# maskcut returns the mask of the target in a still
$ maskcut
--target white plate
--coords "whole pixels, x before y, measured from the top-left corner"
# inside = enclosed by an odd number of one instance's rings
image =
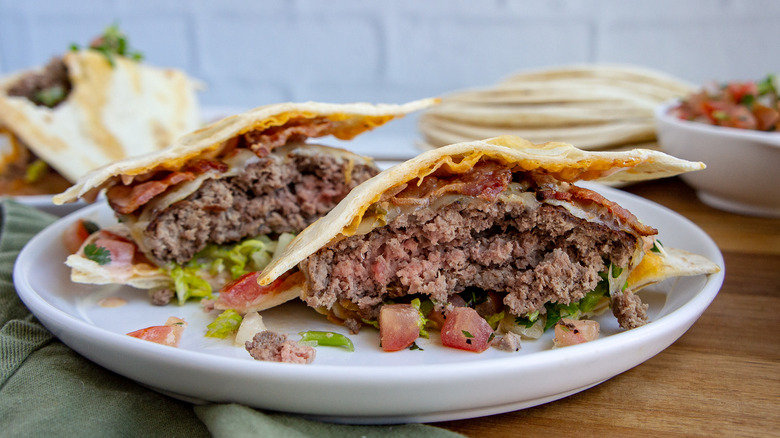
[[[53,195],[36,195],[32,196],[14,196],[10,198],[21,204],[26,205],[56,216],[63,217],[89,204],[80,200],[76,202],[62,205],[57,205],[52,202]]]
[[[30,310],[64,343],[96,363],[167,394],[193,401],[236,402],[259,408],[296,413],[329,421],[356,423],[395,423],[443,421],[507,412],[555,400],[586,389],[642,363],[670,345],[692,325],[715,297],[724,279],[724,269],[719,274],[670,280],[639,293],[649,305],[650,324],[630,331],[620,331],[610,312],[601,317],[602,338],[590,343],[552,350],[552,332],[535,341],[525,341],[520,352],[508,353],[492,349],[480,354],[444,348],[434,332],[429,340],[417,340],[424,351],[381,352],[376,331],[368,327],[352,338],[356,352],[319,346],[314,364],[302,365],[253,361],[244,349],[232,346],[229,341],[204,338],[205,327],[215,315],[204,313],[197,303],[152,307],[145,292],[126,287],[71,284],[68,269],[62,264],[66,254],[60,243],[61,232],[75,220],[85,216],[104,224],[114,220],[104,203],[82,209],[52,225],[29,242],[15,264],[14,280],[18,293]],[[704,255],[723,267],[723,258],[714,242],[697,226],[672,211],[632,195],[608,188],[598,189],[659,230],[662,242]],[[297,332],[311,330],[345,331],[299,303],[290,303],[264,313],[264,320],[270,329],[285,332],[298,339]],[[189,322],[178,349],[123,335],[133,330],[164,323],[169,316],[178,316]],[[102,307],[96,303],[104,297],[123,297],[128,304],[114,308]]]

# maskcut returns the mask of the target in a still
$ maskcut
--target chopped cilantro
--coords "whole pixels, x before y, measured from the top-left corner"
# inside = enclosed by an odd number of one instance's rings
[[[104,247],[98,246],[93,243],[90,243],[84,247],[84,254],[86,258],[95,262],[102,266],[111,262],[111,254],[109,250]]]
[[[140,62],[144,57],[139,51],[130,50],[127,37],[119,28],[117,24],[113,24],[105,29],[103,34],[91,42],[88,48],[102,54],[107,60],[112,67],[115,66],[115,56],[122,56],[132,60]],[[70,48],[71,51],[79,51],[79,46],[71,43]]]
[[[462,298],[466,301],[466,305],[473,308],[478,305],[483,303],[487,301],[488,296],[487,291],[482,290],[474,288],[472,288],[466,291],[465,291],[460,294]]]
[[[749,108],[753,108],[752,107],[756,100],[756,96],[752,94],[746,94],[740,99],[739,103],[745,105]]]
[[[529,328],[533,326],[534,325],[536,321],[535,320],[531,320],[528,318],[521,317],[517,317],[516,319],[515,317],[515,323],[518,325],[524,326],[525,328]]]
[[[775,88],[775,84],[776,78],[774,74],[769,74],[765,79],[757,83],[758,94],[761,96],[768,94],[778,94],[778,90]]]

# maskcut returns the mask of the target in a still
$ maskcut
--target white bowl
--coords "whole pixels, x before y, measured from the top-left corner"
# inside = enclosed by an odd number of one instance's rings
[[[658,139],[664,151],[674,156],[692,161],[703,161],[707,169],[681,175],[682,179],[694,188],[700,200],[706,204],[719,209],[742,214],[770,217],[780,217],[780,136],[780,132],[765,132],[717,126],[679,119],[669,111],[680,103],[675,100],[659,106],[655,112]]]

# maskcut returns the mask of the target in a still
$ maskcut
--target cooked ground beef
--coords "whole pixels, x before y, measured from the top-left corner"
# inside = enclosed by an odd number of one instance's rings
[[[620,326],[626,329],[632,329],[644,325],[647,320],[646,311],[649,305],[641,303],[641,299],[630,291],[623,291],[613,294],[612,299],[612,310],[614,315],[618,321]]]
[[[315,358],[316,354],[316,350],[311,346],[301,345],[294,341],[288,340],[286,334],[281,334],[271,331],[263,331],[255,334],[252,340],[245,343],[245,347],[252,357],[257,360],[291,363],[307,364],[312,362]]]
[[[221,244],[239,241],[250,236],[300,231],[333,208],[355,186],[378,172],[373,166],[356,163],[351,170],[350,182],[345,179],[350,166],[348,161],[325,155],[293,154],[285,164],[274,156],[265,157],[247,167],[243,173],[229,178],[208,180],[194,193],[184,200],[175,203],[155,216],[145,231],[146,242],[153,256],[163,262],[185,263],[209,243]]]
[[[310,282],[306,300],[310,306],[331,308],[337,302],[350,301],[349,307],[356,308],[362,317],[374,319],[383,300],[408,294],[428,295],[439,303],[446,303],[449,296],[471,287],[505,293],[503,301],[512,314],[525,316],[536,311],[545,312],[544,304],[551,301],[567,304],[579,300],[596,286],[607,262],[626,267],[637,243],[633,235],[577,218],[561,207],[543,205],[536,209],[517,204],[473,200],[465,204],[455,202],[437,212],[427,208],[399,216],[391,223],[362,236],[352,236],[314,254],[299,264]]]
[[[64,101],[71,89],[71,85],[66,66],[61,58],[57,57],[52,59],[46,67],[40,72],[31,72],[24,75],[8,89],[7,94],[10,96],[19,96],[24,97],[37,105],[53,107]],[[48,96],[41,96],[47,94],[48,92]]]
[[[176,293],[172,290],[167,288],[153,290],[150,297],[152,305],[160,306],[164,306],[170,303]]]
[[[512,332],[508,332],[500,336],[497,336],[491,344],[491,346],[499,350],[510,352],[515,352],[521,350],[521,336]]]

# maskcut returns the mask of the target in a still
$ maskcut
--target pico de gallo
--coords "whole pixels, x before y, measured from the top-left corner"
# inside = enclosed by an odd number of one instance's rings
[[[707,84],[699,91],[685,97],[677,107],[672,110],[672,114],[682,119],[692,121],[727,127],[760,131],[777,132],[780,121],[780,102],[778,98],[779,80],[776,74],[770,74],[765,79],[758,81],[715,83]]]

